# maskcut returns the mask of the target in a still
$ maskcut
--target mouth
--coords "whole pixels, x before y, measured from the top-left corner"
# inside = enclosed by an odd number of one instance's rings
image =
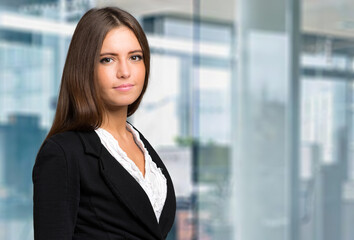
[[[120,85],[116,87],[114,87],[114,89],[122,91],[128,91],[132,88],[133,88],[134,85],[132,84],[123,84],[121,85]]]

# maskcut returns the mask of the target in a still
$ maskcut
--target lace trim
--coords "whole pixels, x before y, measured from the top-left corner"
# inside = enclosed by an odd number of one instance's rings
[[[145,179],[142,173],[136,165],[127,155],[120,147],[118,141],[106,130],[102,128],[99,128],[95,130],[100,138],[101,142],[107,149],[114,158],[126,169],[142,187],[146,193],[154,210],[157,220],[159,220],[166,199],[167,193],[167,181],[160,168],[158,168],[155,162],[153,162],[149,153],[139,136],[139,133],[127,122],[126,124],[127,130],[133,134],[134,140],[140,149],[143,151],[145,159]]]

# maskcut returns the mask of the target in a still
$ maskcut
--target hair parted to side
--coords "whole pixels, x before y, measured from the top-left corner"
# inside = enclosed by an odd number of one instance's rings
[[[77,130],[86,131],[95,129],[102,124],[104,109],[104,105],[99,95],[97,80],[95,82],[95,72],[104,38],[109,31],[115,27],[124,26],[128,27],[135,35],[139,42],[143,52],[143,59],[145,67],[145,76],[144,85],[141,94],[135,102],[128,106],[128,116],[130,116],[137,110],[148,85],[148,81],[150,68],[150,50],[146,36],[142,28],[136,19],[129,13],[117,7],[107,7],[103,8],[94,8],[85,13],[77,25],[70,44],[63,72],[56,111],[52,126],[46,138],[46,139],[57,133],[72,130]]]

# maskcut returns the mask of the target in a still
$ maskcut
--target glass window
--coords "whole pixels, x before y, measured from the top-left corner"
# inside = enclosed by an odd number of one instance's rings
[[[168,236],[168,240],[260,240],[348,240],[354,237],[352,222],[354,218],[354,130],[353,126],[354,76],[353,5],[350,0],[334,1],[286,0],[267,1],[249,0],[199,1],[177,1],[159,2],[147,0],[127,1],[101,1],[4,0],[0,4],[0,239],[15,240],[33,240],[31,170],[39,147],[51,126],[55,111],[62,71],[71,37],[77,22],[88,9],[113,4],[129,11],[139,20],[147,34],[151,50],[151,66],[149,87],[138,111],[129,119],[153,145],[166,165],[174,182],[177,199],[177,212],[174,226]]]

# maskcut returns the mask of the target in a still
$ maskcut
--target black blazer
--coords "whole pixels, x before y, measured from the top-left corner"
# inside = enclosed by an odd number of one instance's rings
[[[140,137],[154,162],[161,169],[167,180],[167,197],[158,223],[149,198],[139,184],[130,174],[108,151],[101,143],[99,138],[95,131],[82,132],[78,131],[67,131],[52,136],[44,142],[37,155],[32,177],[34,186],[34,193],[33,200],[34,236],[35,240],[116,240],[120,239],[145,240],[165,239],[174,222],[176,207],[176,199],[173,184],[165,166],[153,148],[138,130]]]

